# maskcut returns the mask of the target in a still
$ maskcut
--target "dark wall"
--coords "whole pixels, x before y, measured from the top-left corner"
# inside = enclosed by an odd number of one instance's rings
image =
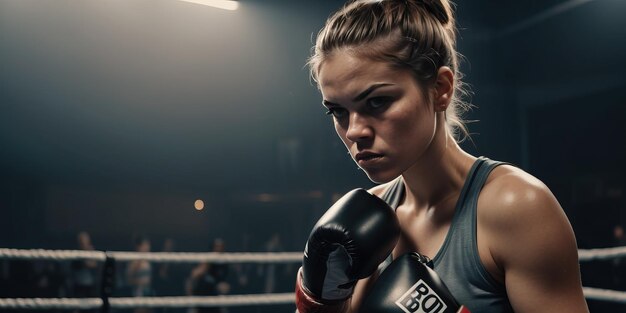
[[[182,210],[181,224],[204,218],[189,205],[198,197],[208,197],[213,207],[224,207],[239,194],[282,193],[321,191],[328,204],[333,193],[371,184],[348,159],[322,111],[319,96],[304,66],[314,35],[328,15],[341,1],[320,3],[284,1],[243,1],[239,11],[230,12],[173,1],[154,5],[149,1],[76,4],[70,1],[2,1],[0,57],[1,139],[0,167],[3,173],[3,212],[12,225],[3,229],[6,245],[50,234],[65,235],[78,231],[81,218],[63,224],[46,216],[92,213],[112,223],[135,208],[166,216]],[[540,4],[499,3],[490,7],[463,1],[458,2],[459,50],[466,57],[461,67],[474,95],[469,99],[476,107],[466,115],[473,138],[462,145],[473,153],[515,163],[553,185],[560,199],[569,205],[568,189],[552,179],[544,159],[562,157],[558,138],[535,134],[539,122],[564,131],[573,125],[587,125],[576,137],[577,154],[558,162],[570,170],[590,148],[584,145],[614,135],[613,145],[596,145],[593,153],[618,159],[623,146],[622,128],[605,134],[602,127],[621,123],[623,75],[617,70],[624,66],[623,20],[618,16],[624,5],[621,1],[593,1],[573,7],[561,7],[568,2],[551,1]],[[88,197],[96,189],[99,199],[129,203],[105,210],[104,200],[59,204],[58,188],[75,192],[70,198]],[[195,228],[163,227],[142,225],[153,233],[176,233],[182,237],[199,231]],[[140,223],[116,224],[120,233],[130,233]],[[181,210],[158,198],[179,197]],[[162,204],[140,205],[142,196]],[[614,105],[612,111],[599,109],[601,105]],[[28,234],[17,231],[36,225]],[[590,110],[587,120],[571,120],[585,115]],[[575,107],[581,116],[571,116]],[[551,122],[536,120],[540,115]]]
[[[74,233],[82,229],[93,232],[101,246],[113,244],[117,247],[134,232],[142,230],[158,238],[170,236],[195,239],[197,248],[204,248],[209,237],[236,235],[239,231],[218,221],[228,220],[240,196],[265,193],[286,194],[322,189],[327,203],[334,192],[345,190],[352,183],[368,183],[358,173],[342,153],[336,153],[339,143],[322,111],[318,92],[309,80],[304,64],[310,51],[312,34],[320,28],[329,13],[339,2],[320,3],[280,1],[242,2],[239,10],[232,12],[176,1],[140,1],[130,4],[125,1],[78,3],[71,1],[1,1],[0,6],[0,110],[0,155],[1,183],[6,187],[1,199],[3,223],[11,224],[2,230],[2,245],[32,247],[73,246]],[[246,203],[250,212],[258,210],[268,215],[264,222],[272,221],[277,211],[269,213],[254,200]],[[207,201],[207,210],[198,214],[192,207],[197,197]]]

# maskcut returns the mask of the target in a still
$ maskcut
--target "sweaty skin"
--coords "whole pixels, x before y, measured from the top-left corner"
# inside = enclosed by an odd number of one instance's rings
[[[407,193],[397,209],[402,235],[393,252],[395,258],[411,250],[433,257],[441,247],[449,229],[458,197],[469,170],[476,158],[462,150],[445,128],[445,111],[452,98],[454,87],[453,72],[447,67],[440,68],[435,85],[426,90],[417,83],[410,72],[391,68],[388,64],[360,57],[346,49],[338,49],[320,65],[318,80],[324,104],[333,115],[333,123],[336,131],[353,158],[371,180],[381,184],[369,191],[380,197],[390,181],[402,175]],[[515,312],[588,312],[581,285],[575,237],[565,214],[550,190],[539,180],[515,167],[504,165],[496,168],[490,175],[479,197],[478,203],[477,230],[478,251],[483,264],[492,277],[505,285],[510,302]],[[351,312],[357,312],[364,295],[376,278],[376,274],[358,282],[352,300]]]

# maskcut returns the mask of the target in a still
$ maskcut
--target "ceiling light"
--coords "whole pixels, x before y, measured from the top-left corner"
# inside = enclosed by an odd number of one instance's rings
[[[198,4],[209,6],[226,10],[236,10],[240,4],[236,1],[224,0],[179,0],[181,1]]]

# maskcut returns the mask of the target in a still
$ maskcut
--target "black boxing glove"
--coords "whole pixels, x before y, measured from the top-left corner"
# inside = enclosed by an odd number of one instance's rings
[[[459,305],[443,282],[438,276],[434,270],[427,266],[429,259],[414,252],[405,254],[392,262],[378,278],[371,290],[367,295],[359,313],[471,313],[465,306]]]
[[[321,305],[327,304],[331,305],[339,303],[351,297],[357,280],[370,276],[396,245],[400,232],[399,224],[394,211],[387,203],[363,189],[355,189],[338,200],[320,219],[313,228],[305,248],[301,275],[301,282],[296,287],[296,295],[299,300],[311,302],[307,298],[313,299]],[[306,305],[301,305],[297,302],[300,312],[305,312]]]

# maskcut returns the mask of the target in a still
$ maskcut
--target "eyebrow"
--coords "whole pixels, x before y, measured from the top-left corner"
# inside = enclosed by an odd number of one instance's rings
[[[376,84],[372,85],[352,99],[353,102],[361,101],[362,100],[375,90],[382,87],[393,85],[394,84],[388,83],[378,83],[380,84]],[[331,105],[335,105],[335,104],[326,100],[322,100],[323,104],[327,106]]]
[[[370,93],[377,89],[381,87],[392,85],[393,84],[387,83],[378,83],[380,84],[375,84],[371,86],[365,90],[355,97],[352,101],[355,102],[360,101],[367,97]]]

